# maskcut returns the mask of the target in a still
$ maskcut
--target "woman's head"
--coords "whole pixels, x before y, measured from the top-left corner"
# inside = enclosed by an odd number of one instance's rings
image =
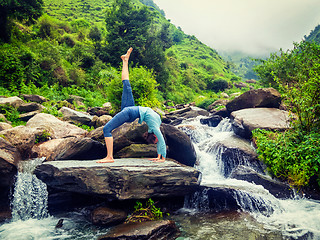
[[[158,141],[158,139],[156,135],[152,133],[146,132],[143,136],[144,138],[148,143],[149,144],[154,143],[152,144],[156,144]]]

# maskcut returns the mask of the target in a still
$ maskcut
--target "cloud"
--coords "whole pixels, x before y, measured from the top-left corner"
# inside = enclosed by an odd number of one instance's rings
[[[166,12],[166,16],[174,24],[181,27],[187,34],[194,35],[200,40],[211,47],[220,51],[240,51],[254,55],[265,55],[280,49],[288,49],[292,47],[294,42],[299,42],[303,39],[304,35],[308,35],[320,22],[320,0],[216,0],[153,0],[157,5]]]

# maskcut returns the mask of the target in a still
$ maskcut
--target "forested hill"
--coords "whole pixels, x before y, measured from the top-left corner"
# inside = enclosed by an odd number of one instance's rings
[[[52,99],[64,99],[70,94],[78,95],[86,98],[88,105],[100,105],[104,101],[111,101],[117,108],[121,94],[121,89],[118,85],[120,57],[131,45],[134,49],[131,59],[131,69],[132,83],[137,104],[149,106],[158,106],[165,100],[171,100],[175,103],[184,103],[192,101],[201,96],[202,100],[207,98],[213,100],[217,97],[216,92],[231,86],[233,82],[240,81],[238,77],[230,71],[230,64],[224,61],[215,50],[202,43],[194,36],[186,35],[180,28],[173,25],[164,17],[165,13],[155,5],[152,0],[46,0],[33,0],[37,4],[32,6],[27,0],[21,0],[25,3],[23,11],[13,2],[4,8],[7,12],[7,27],[3,29],[7,32],[0,42],[0,76],[3,95],[9,95],[25,93],[38,93]]]
[[[306,41],[310,42],[314,41],[316,43],[320,44],[320,25],[319,25],[317,26],[316,26],[314,30],[312,30],[308,36],[304,36],[305,40]]]
[[[194,91],[198,92],[207,89],[215,79],[224,79],[227,81],[238,79],[229,70],[229,64],[224,61],[217,53],[217,52],[199,41],[195,36],[186,35],[181,29],[176,27],[166,20],[164,11],[159,8],[152,0],[131,0],[136,8],[141,8],[144,3],[153,14],[151,32],[153,28],[167,28],[168,32],[159,33],[165,35],[160,37],[162,40],[167,41],[169,46],[165,46],[166,52],[166,60],[164,64],[168,72],[163,76],[157,78],[158,82],[162,84],[163,90],[170,90],[165,93],[168,98],[181,96],[178,101],[191,96]],[[61,20],[68,21],[72,24],[84,20],[88,21],[91,25],[96,24],[101,30],[102,34],[108,34],[105,30],[105,24],[106,14],[112,7],[113,0],[94,0],[90,1],[82,0],[44,0],[47,14]],[[151,66],[156,72],[163,70],[160,66]],[[121,1],[115,1],[116,3],[121,4]],[[172,91],[174,96],[170,96]]]

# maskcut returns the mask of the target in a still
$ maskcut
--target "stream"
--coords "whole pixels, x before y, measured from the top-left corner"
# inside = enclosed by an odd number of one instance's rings
[[[200,117],[182,123],[179,127],[189,135],[194,145],[197,155],[197,168],[202,172],[201,186],[220,186],[234,189],[234,198],[241,210],[230,211],[211,212],[208,203],[208,196],[206,190],[196,193],[192,196],[186,197],[184,207],[169,217],[176,222],[182,232],[178,240],[237,239],[241,240],[282,239],[301,239],[306,240],[320,239],[320,202],[294,196],[290,199],[277,199],[260,185],[225,177],[224,170],[224,164],[221,159],[221,155],[224,149],[218,146],[217,142],[227,138],[234,134],[228,119],[224,119],[216,128],[200,124]],[[107,233],[110,229],[94,226],[86,219],[82,211],[61,213],[53,216],[49,214],[47,209],[48,195],[46,185],[38,179],[32,173],[36,166],[41,163],[44,159],[34,159],[19,167],[14,190],[11,201],[12,219],[0,225],[0,239],[32,240],[63,239],[95,239],[100,235]],[[55,228],[60,218],[64,219],[62,228]],[[193,128],[183,128],[185,124]],[[243,159],[243,164],[248,165],[245,160]]]

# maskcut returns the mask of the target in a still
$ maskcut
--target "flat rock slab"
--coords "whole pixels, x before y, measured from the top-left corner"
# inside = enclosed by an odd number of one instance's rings
[[[194,191],[198,185],[199,171],[194,168],[182,165],[173,161],[168,160],[163,163],[155,163],[147,159],[131,158],[123,158],[121,159],[115,159],[115,163],[96,163],[96,160],[84,161],[58,161],[46,162],[36,168],[35,173],[39,179],[46,183],[50,187],[66,191],[92,195],[98,195],[113,199],[123,200],[128,199],[143,199],[151,197],[183,196]]]

